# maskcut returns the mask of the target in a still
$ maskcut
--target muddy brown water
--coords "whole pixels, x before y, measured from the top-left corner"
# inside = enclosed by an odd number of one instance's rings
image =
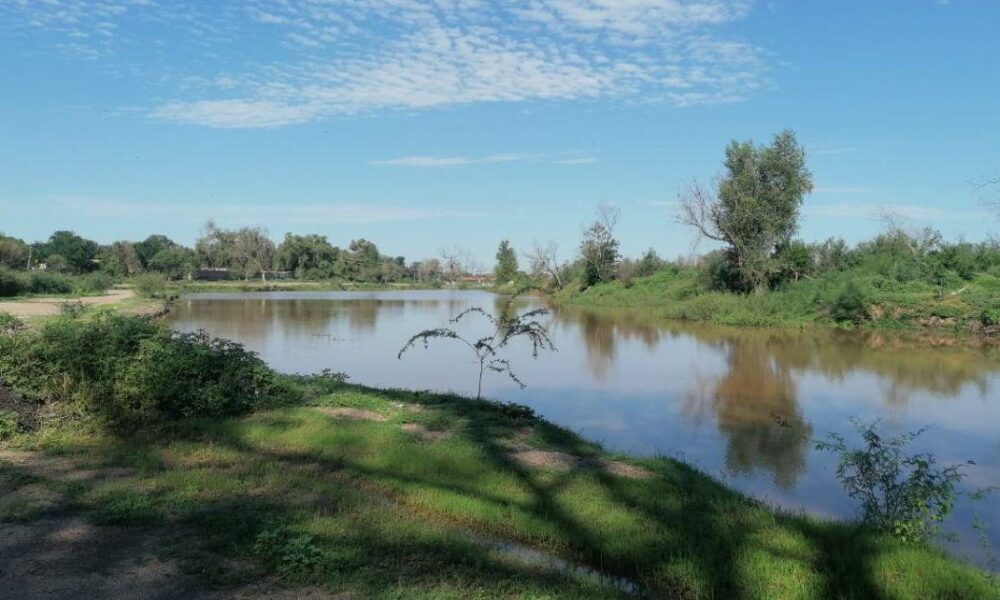
[[[830,431],[851,435],[850,418],[881,419],[887,431],[899,432],[928,427],[914,447],[934,452],[942,463],[973,461],[963,487],[965,491],[1000,484],[1000,361],[995,350],[960,344],[935,346],[880,334],[743,329],[666,322],[632,313],[557,308],[544,320],[559,351],[532,359],[529,346],[515,343],[507,354],[525,390],[502,375],[486,374],[483,396],[530,405],[542,416],[613,450],[639,455],[666,455],[685,460],[739,490],[788,510],[830,517],[856,516],[857,504],[844,493],[834,477],[836,458],[814,449],[812,441]],[[302,292],[201,294],[179,300],[167,321],[178,331],[202,330],[246,344],[279,371],[292,372],[344,371],[358,383],[475,394],[477,369],[468,350],[452,340],[435,340],[428,351],[419,346],[397,360],[398,349],[416,331],[448,325],[448,320],[471,305],[497,312],[505,300],[485,291],[439,291],[387,292]],[[951,552],[985,565],[1000,548],[1000,496],[981,502],[960,501],[948,527],[959,539],[940,542]],[[978,516],[993,550],[985,550],[972,523]],[[485,330],[486,322],[472,317],[463,329],[473,335]],[[519,308],[533,307],[539,301],[525,300]]]

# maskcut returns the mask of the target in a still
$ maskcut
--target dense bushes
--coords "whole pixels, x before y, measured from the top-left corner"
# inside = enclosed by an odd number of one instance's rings
[[[105,291],[113,285],[113,279],[103,273],[95,273],[80,277],[75,277],[49,271],[36,271],[26,272],[14,271],[4,267],[0,267],[0,297],[7,297],[36,294],[68,294],[76,292],[85,293],[99,293]]]
[[[0,376],[21,392],[66,405],[96,416],[118,429],[153,426],[184,417],[222,416],[246,413],[264,405],[284,403],[296,399],[295,392],[254,354],[236,343],[212,338],[203,333],[182,334],[173,332],[138,317],[105,316],[92,321],[56,320],[35,331],[25,331],[0,338]]]

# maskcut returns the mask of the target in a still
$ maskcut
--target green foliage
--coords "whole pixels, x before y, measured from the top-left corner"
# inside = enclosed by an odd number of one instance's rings
[[[19,421],[17,413],[10,411],[0,411],[0,441],[8,439],[14,436],[18,431],[18,425]]]
[[[519,295],[526,289],[509,297],[496,317],[480,307],[472,307],[460,313],[449,322],[456,325],[469,315],[479,315],[487,320],[490,326],[484,336],[477,339],[464,337],[455,328],[440,328],[421,331],[410,338],[399,351],[397,358],[401,359],[404,354],[418,343],[422,343],[426,350],[431,339],[450,339],[463,343],[472,351],[479,366],[477,393],[477,400],[481,398],[483,376],[486,370],[506,375],[515,383],[523,388],[524,384],[513,372],[510,362],[501,355],[503,351],[511,341],[521,337],[526,338],[532,345],[532,357],[536,358],[541,350],[556,350],[545,327],[536,318],[549,313],[547,309],[535,309],[519,314],[514,310],[514,304]]]
[[[164,298],[166,295],[168,282],[162,273],[145,273],[132,279],[132,282],[138,294],[145,297],[152,298]]]
[[[514,280],[518,271],[518,262],[516,254],[508,240],[502,240],[496,254],[497,263],[494,270],[495,278],[496,285],[505,285]]]
[[[313,572],[321,565],[325,557],[323,550],[318,546],[314,537],[304,533],[296,533],[284,526],[271,526],[258,534],[251,550],[271,570],[283,579],[293,580]]]
[[[0,335],[5,335],[15,333],[25,328],[25,325],[23,321],[15,316],[5,312],[0,311]]]
[[[146,262],[148,271],[160,273],[170,279],[181,279],[192,273],[196,267],[196,256],[192,250],[179,246],[172,246],[159,251]]]
[[[61,268],[63,263],[68,270],[78,273],[90,272],[96,269],[98,264],[94,262],[99,250],[98,243],[83,238],[71,231],[57,231],[44,243],[38,246],[40,258],[51,263],[60,263],[57,268]],[[59,257],[58,262],[54,257]]]
[[[211,338],[203,332],[186,334],[172,332],[138,317],[102,316],[90,321],[60,320],[48,323],[36,331],[25,331],[0,339],[0,372],[22,393],[71,405],[116,427],[153,426],[181,418],[243,414],[266,404],[279,404],[297,400],[296,391],[272,372],[255,354],[232,342]]]
[[[755,146],[751,141],[730,143],[725,152],[725,172],[713,197],[696,186],[682,200],[682,221],[696,229],[701,235],[727,245],[723,258],[728,264],[727,268],[736,278],[728,276],[722,280],[733,290],[762,292],[782,271],[782,262],[774,256],[782,245],[790,242],[798,227],[799,212],[804,196],[812,190],[812,177],[805,165],[805,154],[792,131],[784,131],[775,136],[770,146]]]
[[[867,309],[866,300],[863,292],[859,286],[853,281],[849,281],[841,290],[835,298],[831,310],[831,317],[838,322],[846,322],[859,323],[867,318]]]
[[[1000,325],[1000,308],[986,308],[981,312],[980,319],[982,325],[990,327]]]
[[[33,271],[28,276],[28,286],[25,293],[38,294],[68,294],[73,291],[75,287],[73,279],[57,272],[41,271]]]
[[[619,241],[613,237],[612,229],[600,222],[595,222],[585,232],[581,243],[580,252],[583,264],[583,285],[588,286],[610,281],[614,279],[619,258]]]
[[[108,290],[114,285],[115,281],[113,277],[105,272],[98,271],[81,277],[77,282],[77,288],[80,292],[87,293],[102,293]]]
[[[26,285],[25,279],[22,275],[0,265],[0,297],[10,297],[20,295],[24,292]]]
[[[86,311],[87,307],[83,302],[76,300],[65,300],[59,303],[59,314],[70,319],[76,319],[82,316]]]
[[[25,269],[27,266],[30,248],[24,241],[17,238],[6,236],[0,233],[0,268],[5,267],[11,269]]]
[[[927,453],[907,454],[907,447],[922,431],[886,438],[879,431],[879,422],[866,422],[855,419],[854,424],[863,442],[860,448],[848,447],[843,437],[830,432],[825,440],[816,444],[818,449],[833,452],[839,456],[836,474],[849,496],[861,501],[863,523],[881,532],[889,533],[905,542],[923,543],[940,530],[941,524],[951,511],[957,494],[956,487],[963,477],[963,465],[939,467],[933,454]]]

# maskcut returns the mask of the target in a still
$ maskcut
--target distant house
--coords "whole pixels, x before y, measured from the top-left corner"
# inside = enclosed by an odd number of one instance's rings
[[[492,283],[494,280],[494,274],[466,274],[459,276],[458,283],[470,283],[481,284]]]

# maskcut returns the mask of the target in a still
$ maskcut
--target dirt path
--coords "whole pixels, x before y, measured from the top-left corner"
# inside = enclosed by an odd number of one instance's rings
[[[165,540],[183,534],[174,527],[125,527],[92,524],[82,517],[64,510],[62,496],[42,482],[84,484],[132,475],[131,469],[98,467],[78,459],[47,456],[41,453],[0,449],[0,466],[13,469],[14,477],[0,473],[0,507],[13,502],[30,502],[41,510],[37,517],[0,523],[0,598],[7,600],[30,600],[51,598],[89,600],[100,599],[173,600],[270,599],[277,600],[333,598],[350,599],[350,594],[332,594],[317,588],[286,589],[271,580],[255,581],[243,587],[224,589],[208,589],[195,577],[182,571],[177,561],[158,557]]]
[[[128,289],[116,289],[100,296],[92,296],[76,298],[43,298],[12,302],[0,302],[0,312],[4,312],[17,317],[26,317],[47,316],[59,314],[61,304],[67,300],[78,301],[87,306],[103,306],[116,304],[134,297],[135,291]]]

